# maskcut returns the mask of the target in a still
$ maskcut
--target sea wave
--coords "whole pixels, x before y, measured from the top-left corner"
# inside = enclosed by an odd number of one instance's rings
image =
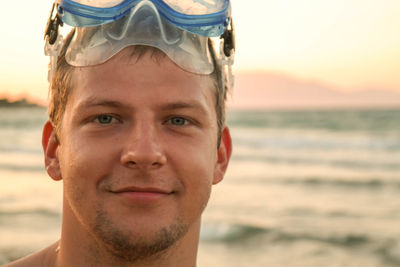
[[[38,146],[34,147],[24,147],[12,146],[8,146],[4,144],[0,144],[0,153],[18,153],[22,156],[26,154],[38,155],[42,156],[43,155],[43,151],[40,145],[40,143]]]
[[[332,245],[343,246],[347,247],[365,245],[372,241],[369,236],[362,234],[346,233],[348,234],[338,234],[324,235],[317,232],[292,232],[286,231],[276,228],[266,228],[258,226],[239,224],[206,224],[203,228],[201,234],[201,240],[208,242],[216,242],[239,243],[247,239],[249,239],[262,236],[264,241],[271,243],[284,242],[311,241],[325,243]]]
[[[306,164],[316,166],[326,165],[328,166],[339,167],[347,169],[375,169],[396,170],[400,170],[400,164],[396,162],[375,162],[358,160],[344,159],[333,160],[313,158],[299,157],[293,157],[289,155],[285,156],[255,155],[233,155],[232,159],[235,161],[252,162],[271,163],[269,164],[275,163],[298,164]]]
[[[312,178],[300,179],[283,179],[279,180],[279,183],[290,184],[298,184],[308,186],[333,186],[338,187],[365,188],[376,189],[384,187],[398,187],[400,190],[400,181],[386,181],[378,178],[374,179],[358,180],[333,179],[319,177],[310,177]]]
[[[383,242],[380,242],[372,252],[377,254],[382,258],[384,263],[388,265],[399,266],[400,266],[400,242],[399,240],[391,239],[392,240],[387,240]]]
[[[205,224],[201,229],[201,234],[200,236],[202,241],[213,241],[234,242],[239,241],[245,239],[261,234],[269,232],[269,229],[248,225],[224,224]]]
[[[366,251],[370,255],[374,255],[380,259],[384,266],[400,266],[400,237],[387,238],[383,238],[378,235],[374,236],[374,232],[368,233],[337,233],[333,232],[329,233],[323,233],[319,231],[307,232],[302,232],[298,231],[294,232],[277,228],[271,228],[246,224],[205,223],[201,231],[201,242],[221,243],[231,246],[248,246],[251,244],[266,247],[271,246],[290,247],[293,243],[310,242],[338,248],[345,250]]]
[[[299,110],[293,111],[234,111],[228,112],[228,124],[237,127],[259,128],[296,129],[320,129],[341,132],[377,132],[398,131],[399,127],[398,121],[399,121],[400,109],[394,110],[324,110],[307,110],[303,111]]]
[[[7,218],[21,216],[31,215],[49,217],[60,217],[60,212],[52,210],[45,208],[23,208],[19,209],[5,210],[0,210],[0,218]]]
[[[8,164],[0,163],[0,171],[3,170],[17,172],[41,172],[45,171],[44,165],[28,165],[12,164]]]
[[[309,130],[288,132],[276,130],[268,129],[264,129],[253,131],[246,128],[240,131],[232,128],[233,141],[236,146],[251,148],[282,149],[293,149],[297,150],[301,149],[314,150],[323,150],[327,152],[336,150],[355,151],[385,151],[392,152],[400,149],[399,135],[397,134],[386,136],[360,135],[342,135],[335,133],[330,133],[316,132]]]
[[[275,184],[290,185],[310,187],[338,187],[356,189],[383,189],[385,188],[400,189],[400,176],[398,182],[397,180],[380,178],[381,177],[374,178],[350,179],[342,178],[332,178],[313,176],[315,177],[301,178],[287,178],[283,177],[277,178],[253,177],[245,179],[247,184]],[[229,182],[243,184],[243,179],[235,178],[231,177]]]

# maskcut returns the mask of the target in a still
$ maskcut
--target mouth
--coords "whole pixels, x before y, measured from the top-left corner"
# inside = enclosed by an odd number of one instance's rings
[[[168,197],[174,194],[174,191],[169,190],[161,188],[153,187],[126,187],[120,189],[114,190],[110,192],[113,193],[121,197],[130,201],[139,202],[152,202],[167,198]]]

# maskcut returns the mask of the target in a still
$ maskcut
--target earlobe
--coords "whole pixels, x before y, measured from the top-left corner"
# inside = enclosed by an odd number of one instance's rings
[[[232,151],[232,142],[229,130],[226,126],[222,131],[221,138],[221,142],[217,152],[217,163],[215,168],[214,175],[213,183],[214,185],[220,182],[223,178],[225,174],[226,170],[228,166]]]
[[[47,121],[44,127],[42,137],[42,145],[44,153],[46,170],[49,175],[52,179],[57,181],[62,179],[61,174],[59,160],[57,154],[57,150],[59,145],[54,128],[50,121]]]

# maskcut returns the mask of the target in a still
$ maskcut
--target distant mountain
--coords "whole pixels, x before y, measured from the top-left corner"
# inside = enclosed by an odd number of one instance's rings
[[[0,107],[40,107],[39,105],[32,103],[31,103],[25,99],[23,99],[15,101],[11,101],[7,99],[0,99]]]
[[[388,90],[381,88],[374,90],[362,90],[350,92],[345,92],[319,82],[300,80],[288,76],[271,73],[238,73],[235,78],[235,86],[233,94],[233,100],[231,106],[238,108],[291,108],[356,108],[371,108],[400,107],[400,92]]]

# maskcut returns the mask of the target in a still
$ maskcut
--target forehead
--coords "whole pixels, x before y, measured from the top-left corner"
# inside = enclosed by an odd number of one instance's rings
[[[74,86],[68,101],[68,105],[74,106],[84,103],[89,99],[108,99],[126,103],[132,105],[138,105],[146,103],[147,105],[160,105],[172,102],[195,102],[211,112],[215,112],[215,90],[211,76],[193,74],[183,70],[174,63],[167,57],[158,52],[155,54],[150,51],[137,55],[132,55],[132,50],[129,48],[125,48],[107,62],[99,65],[74,69],[73,78],[73,82]]]

